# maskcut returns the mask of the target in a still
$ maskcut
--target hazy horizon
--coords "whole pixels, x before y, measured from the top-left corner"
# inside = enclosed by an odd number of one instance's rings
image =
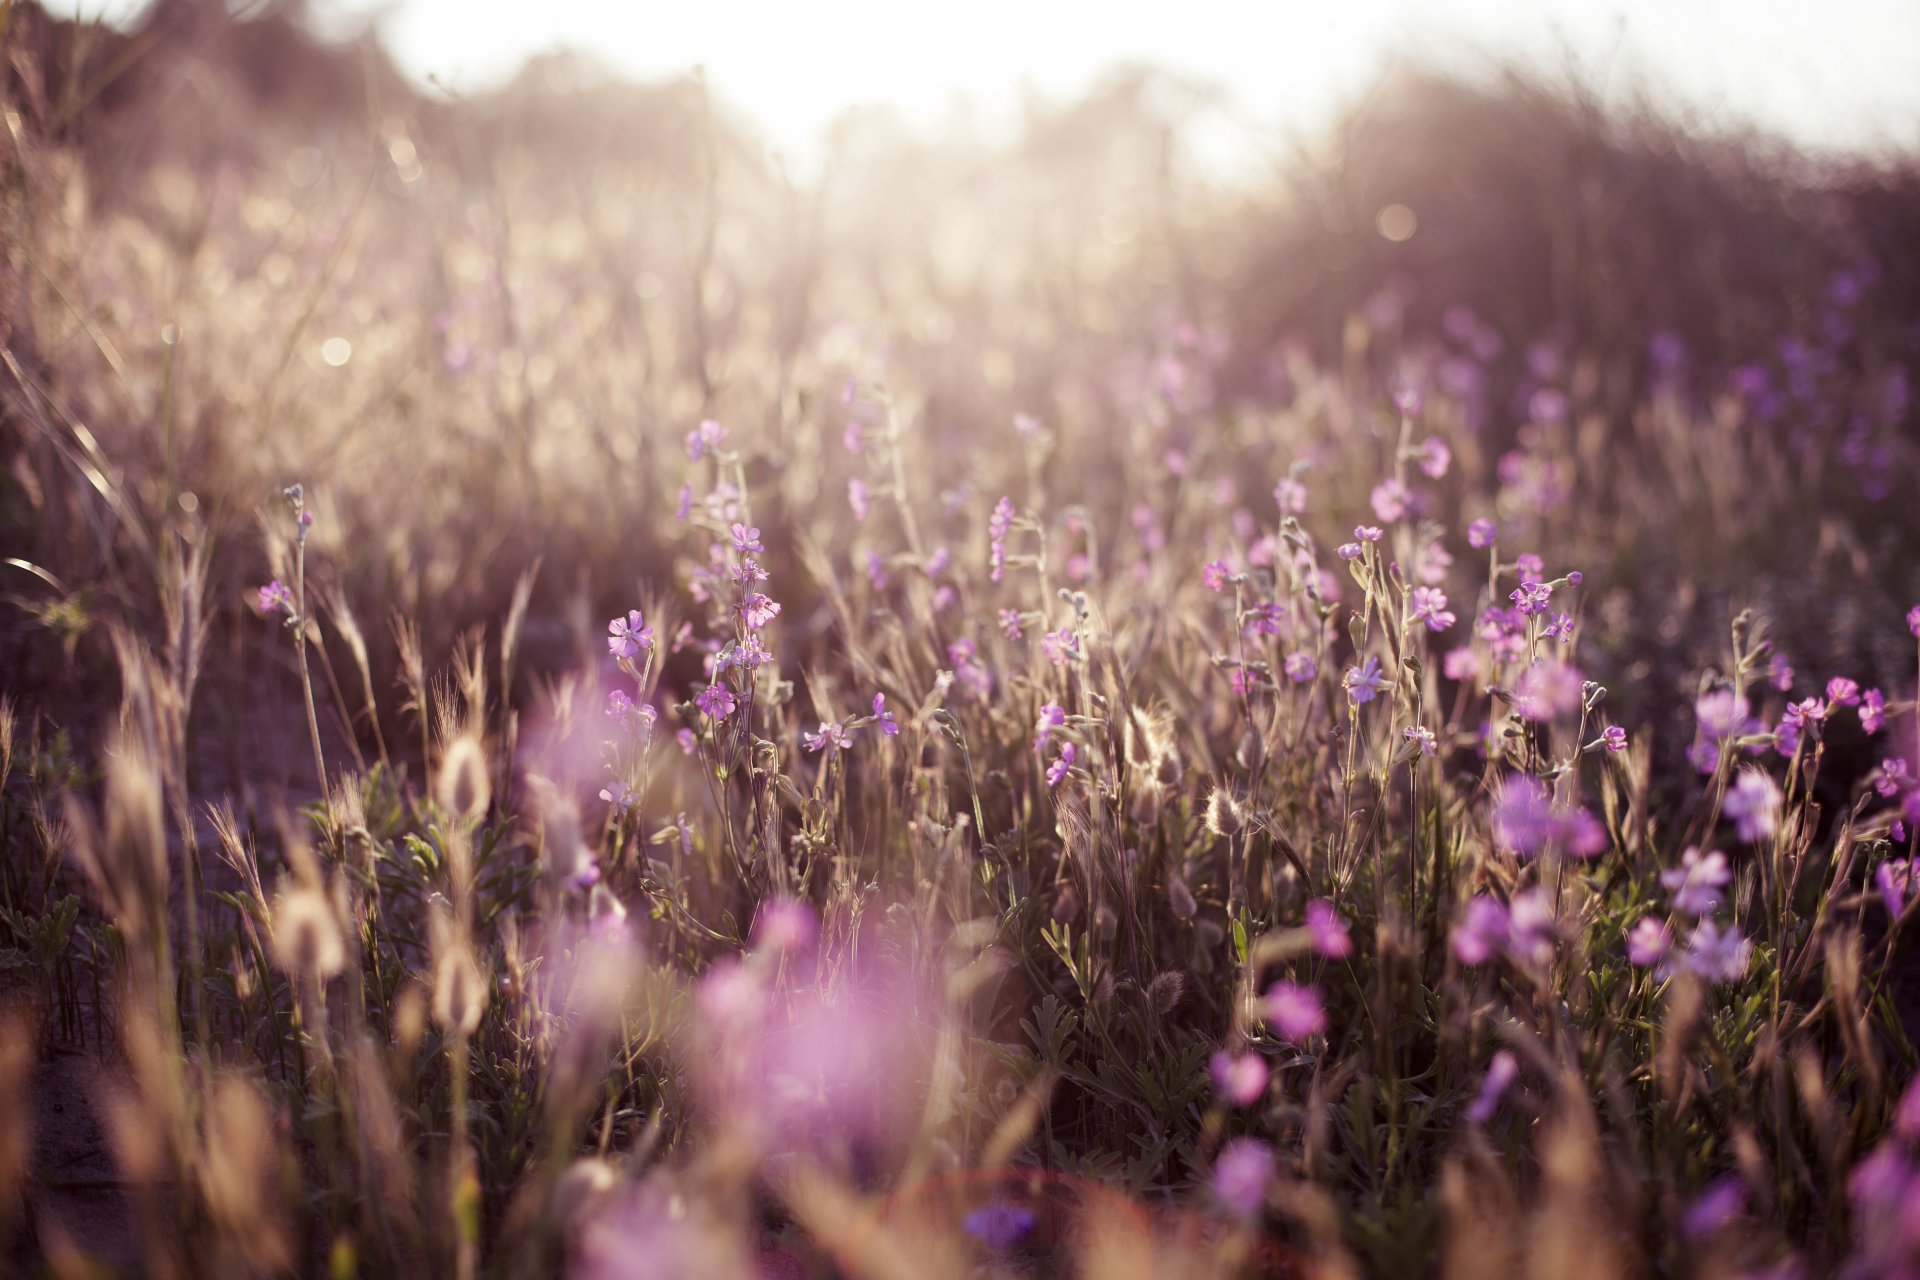
[[[1329,119],[1398,58],[1468,68],[1499,57],[1552,66],[1572,60],[1607,88],[1639,84],[1707,129],[1746,122],[1817,149],[1876,150],[1920,142],[1920,6],[1866,0],[1828,7],[1708,0],[1680,7],[1630,0],[1599,6],[1564,1],[1454,0],[1442,6],[1403,0],[1368,0],[1307,22],[1299,6],[1248,7],[1219,0],[1194,0],[1172,22],[1158,6],[1026,6],[995,0],[973,7],[964,22],[941,26],[926,13],[869,0],[830,0],[803,8],[730,0],[694,8],[637,7],[610,0],[566,0],[541,6],[460,0],[321,0],[310,7],[317,27],[339,34],[374,24],[397,63],[414,79],[472,92],[505,81],[531,56],[575,48],[636,79],[660,78],[703,66],[717,92],[752,116],[775,147],[803,156],[835,117],[850,108],[885,104],[923,128],[950,119],[960,103],[981,123],[1012,118],[1026,92],[1065,98],[1082,92],[1116,65],[1145,62],[1216,84],[1229,91],[1235,127],[1250,130],[1310,128]],[[53,1],[53,11],[127,22],[145,7],[144,0]]]

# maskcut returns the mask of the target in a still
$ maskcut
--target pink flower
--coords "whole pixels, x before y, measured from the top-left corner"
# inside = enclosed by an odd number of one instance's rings
[[[1317,662],[1313,654],[1302,651],[1296,651],[1287,656],[1283,665],[1284,674],[1293,684],[1305,684],[1310,682],[1317,676]]]
[[[1049,703],[1042,706],[1038,716],[1033,747],[1036,754],[1043,753],[1050,741],[1053,730],[1064,725],[1066,717],[1065,709],[1056,704]]]
[[[610,655],[619,658],[634,658],[641,650],[653,648],[654,632],[650,625],[645,625],[641,611],[631,609],[624,618],[616,617],[609,622],[607,642]]]
[[[1916,638],[1920,638],[1920,604],[1916,604],[1908,612],[1906,616],[1910,631]]]
[[[1304,512],[1307,500],[1307,490],[1303,483],[1289,476],[1282,479],[1277,485],[1274,491],[1274,497],[1281,514],[1299,514]],[[1920,610],[1920,606],[1916,606],[1916,610]]]
[[[294,612],[295,604],[292,592],[282,581],[276,579],[261,587],[257,591],[259,607],[264,613],[284,612],[291,616]]]
[[[731,689],[724,683],[716,681],[707,686],[695,699],[696,705],[715,721],[723,721],[734,712],[737,706],[737,701]]]
[[[737,554],[744,555],[751,553],[763,553],[765,549],[761,539],[761,530],[756,527],[750,527],[735,521],[730,527],[733,548]]]
[[[1081,656],[1078,638],[1070,628],[1063,627],[1055,631],[1045,633],[1042,637],[1042,645],[1048,659],[1054,666],[1063,666]]]
[[[843,431],[843,445],[848,453],[857,455],[863,451],[865,441],[862,425],[857,420],[848,420]]]
[[[1370,495],[1370,504],[1377,518],[1387,523],[1399,520],[1407,511],[1410,496],[1404,484],[1396,479],[1389,478],[1373,488]]]
[[[1016,641],[1022,639],[1024,634],[1021,613],[1015,609],[1000,609],[998,613],[998,622],[1003,635],[1010,640]]]
[[[1436,588],[1424,587],[1414,587],[1410,595],[1409,615],[1412,620],[1422,622],[1433,632],[1442,632],[1453,626],[1457,620],[1456,615],[1447,609],[1448,598],[1444,592]]]
[[[1215,1052],[1210,1059],[1210,1074],[1216,1090],[1231,1106],[1240,1107],[1251,1105],[1265,1092],[1269,1079],[1269,1070],[1263,1058],[1253,1053],[1235,1055],[1221,1049]]]
[[[1363,705],[1371,701],[1391,683],[1382,674],[1380,661],[1377,656],[1369,656],[1361,666],[1347,671],[1342,682],[1353,705]]]
[[[898,737],[900,728],[894,713],[886,709],[884,692],[876,692],[871,704],[872,713],[884,737]]]
[[[837,722],[821,722],[818,732],[804,735],[803,742],[807,752],[816,752],[826,751],[830,753],[850,749],[852,742],[844,726]]]
[[[1469,901],[1461,919],[1451,934],[1450,943],[1455,955],[1462,963],[1472,968],[1485,963],[1505,949],[1510,929],[1509,914],[1505,906],[1492,896],[1480,895]]]
[[[1467,533],[1469,546],[1475,549],[1485,549],[1493,545],[1497,537],[1497,526],[1493,520],[1481,518],[1470,522]]]
[[[1437,754],[1438,746],[1436,735],[1426,726],[1411,726],[1404,731],[1404,737],[1406,741],[1415,745],[1422,756],[1431,757]]]
[[[1696,846],[1684,850],[1681,865],[1661,872],[1661,883],[1669,890],[1673,907],[1682,913],[1698,916],[1717,910],[1723,900],[1722,889],[1731,882],[1733,874],[1724,853],[1717,851],[1702,852]]]
[[[1735,822],[1740,839],[1755,842],[1771,837],[1775,829],[1781,804],[1781,795],[1777,786],[1769,776],[1755,768],[1743,769],[1734,785],[1729,789],[1723,802],[1723,812]]]
[[[1830,707],[1858,705],[1860,698],[1859,687],[1856,681],[1842,676],[1836,676],[1829,680],[1826,691],[1827,701]]]
[[[1752,943],[1733,930],[1723,931],[1716,921],[1706,920],[1697,925],[1687,944],[1687,952],[1681,962],[1688,970],[1714,982],[1735,981],[1745,974],[1751,956]]]
[[[1306,903],[1305,922],[1311,937],[1312,948],[1317,954],[1330,959],[1344,959],[1353,953],[1353,945],[1347,925],[1330,901],[1316,898]]]
[[[1602,735],[1602,739],[1608,751],[1616,754],[1625,751],[1628,745],[1628,735],[1623,727],[1617,725],[1607,726]]]
[[[687,434],[685,441],[690,458],[695,461],[701,460],[708,452],[717,448],[726,438],[727,430],[715,420],[705,420],[695,429]]]
[[[1215,1161],[1211,1181],[1213,1192],[1226,1208],[1238,1217],[1249,1219],[1259,1216],[1264,1206],[1268,1192],[1276,1176],[1276,1163],[1272,1150],[1256,1139],[1241,1137],[1225,1143]]]
[[[1072,742],[1063,742],[1054,763],[1046,770],[1046,781],[1050,789],[1057,787],[1059,783],[1067,777],[1074,763],[1077,754],[1075,746]]]
[[[1419,468],[1428,478],[1437,479],[1445,476],[1451,464],[1451,452],[1444,440],[1437,436],[1429,436],[1419,447]]]
[[[1639,920],[1627,935],[1626,948],[1629,962],[1638,967],[1651,967],[1663,963],[1673,946],[1673,936],[1667,924],[1655,916],[1647,916]]]
[[[1216,559],[1203,566],[1202,577],[1203,584],[1211,591],[1218,592],[1222,591],[1231,573],[1229,567],[1224,561]]]
[[[1483,1126],[1495,1115],[1501,1101],[1519,1074],[1519,1064],[1512,1051],[1503,1049],[1493,1055],[1475,1100],[1466,1111],[1466,1122],[1475,1127]]]
[[[1321,996],[1315,988],[1282,979],[1269,989],[1265,997],[1265,1016],[1282,1039],[1295,1043],[1301,1043],[1323,1033],[1327,1026],[1327,1017]]]
[[[871,506],[868,489],[864,481],[856,477],[849,480],[847,488],[849,503],[856,520],[864,522],[871,515]]]
[[[769,624],[781,611],[781,606],[762,593],[754,593],[747,596],[740,607],[740,615],[746,627],[751,630],[759,630]]]
[[[1886,700],[1880,689],[1871,687],[1862,695],[1858,713],[1863,730],[1869,734],[1877,734],[1884,725]]]

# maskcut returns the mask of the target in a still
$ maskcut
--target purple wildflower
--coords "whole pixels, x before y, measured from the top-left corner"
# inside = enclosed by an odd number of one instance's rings
[[[260,609],[265,613],[284,612],[291,616],[296,608],[292,591],[280,580],[276,579],[258,589],[258,601]]]
[[[1879,733],[1885,722],[1886,708],[1886,698],[1879,688],[1869,688],[1861,697],[1858,714],[1863,730],[1870,735]]]
[[[1702,977],[1715,982],[1735,981],[1745,974],[1751,956],[1752,944],[1735,930],[1722,930],[1719,924],[1711,919],[1699,923],[1689,938],[1683,963],[1687,969]]]
[[[1412,726],[1405,730],[1404,735],[1405,740],[1415,745],[1422,756],[1431,757],[1437,753],[1438,747],[1437,739],[1432,730],[1423,726]]]
[[[883,736],[888,737],[897,737],[901,728],[894,713],[886,708],[884,692],[876,692],[871,704],[872,713]]]
[[[750,527],[738,522],[730,524],[730,530],[733,548],[737,554],[763,553],[765,548],[761,540],[761,530],[757,527]]]
[[[716,421],[710,419],[701,422],[697,428],[687,434],[685,441],[690,458],[695,461],[699,461],[710,451],[714,450],[725,440],[727,433],[726,428]]]
[[[998,613],[998,621],[1002,634],[1009,640],[1017,641],[1023,638],[1024,634],[1022,617],[1018,609],[1000,609]]]
[[[1317,662],[1313,654],[1302,651],[1297,651],[1286,656],[1283,666],[1284,673],[1290,681],[1296,684],[1310,683],[1317,676]]]
[[[1009,1250],[1034,1228],[1036,1220],[1033,1210],[1021,1205],[998,1198],[964,1216],[962,1224],[964,1230],[990,1249],[1001,1252]]]
[[[1347,925],[1331,902],[1318,898],[1308,901],[1305,910],[1305,924],[1311,936],[1311,946],[1315,953],[1330,959],[1344,959],[1353,953],[1353,945]]]
[[[1777,786],[1768,775],[1755,768],[1741,770],[1740,776],[1728,791],[1723,803],[1723,810],[1735,823],[1740,838],[1750,843],[1769,838],[1775,829],[1781,804],[1781,795]]]
[[[630,610],[625,617],[616,617],[608,623],[608,650],[611,655],[618,658],[634,658],[641,650],[652,648],[654,643],[654,629],[645,624],[640,610]]]
[[[837,722],[821,722],[817,732],[804,735],[804,746],[807,751],[816,753],[824,751],[830,753],[850,749],[852,742],[850,736],[844,726]]]
[[[1258,1216],[1264,1206],[1268,1191],[1276,1175],[1276,1164],[1272,1149],[1255,1139],[1242,1137],[1230,1140],[1222,1148],[1214,1163],[1211,1182],[1214,1193],[1225,1207],[1238,1217],[1249,1219]]]
[[[769,624],[781,611],[781,605],[760,593],[752,593],[747,596],[740,607],[740,615],[746,627],[750,630],[758,630]]]
[[[1265,997],[1265,1016],[1282,1039],[1299,1044],[1323,1033],[1328,1025],[1323,999],[1313,986],[1282,980],[1269,989]]]
[[[1491,896],[1481,895],[1470,900],[1460,920],[1452,931],[1450,942],[1455,955],[1462,964],[1473,967],[1483,964],[1504,950],[1509,933],[1509,913],[1504,905]]]
[[[1062,742],[1056,761],[1046,770],[1046,781],[1050,789],[1057,787],[1060,782],[1068,776],[1077,755],[1075,745],[1071,742]]]
[[[849,480],[847,488],[849,504],[856,520],[865,522],[871,514],[871,505],[868,487],[862,479],[856,477]]]
[[[1674,941],[1672,933],[1665,921],[1653,916],[1646,916],[1637,922],[1626,938],[1627,957],[1630,963],[1638,967],[1650,967],[1662,964],[1672,950]]]
[[[1071,661],[1078,660],[1081,655],[1078,638],[1070,628],[1063,627],[1055,631],[1044,633],[1042,637],[1042,644],[1047,658],[1054,666],[1064,666]]]
[[[1404,484],[1397,479],[1389,478],[1373,488],[1370,494],[1370,504],[1377,517],[1385,523],[1394,522],[1406,514],[1410,496]]]
[[[1497,526],[1493,520],[1483,518],[1474,520],[1469,524],[1467,534],[1469,546],[1475,549],[1485,549],[1493,545],[1497,538]]]
[[[1229,566],[1223,560],[1215,559],[1203,565],[1202,580],[1207,589],[1216,593],[1223,590],[1231,573]]]
[[[1444,592],[1436,588],[1416,587],[1411,591],[1409,612],[1410,620],[1424,622],[1431,632],[1442,632],[1452,627],[1457,620],[1456,615],[1447,609],[1448,598]]]
[[[732,690],[723,682],[715,681],[709,685],[696,696],[696,705],[711,718],[717,721],[723,721],[734,712],[738,704]]]
[[[1269,1079],[1269,1070],[1262,1056],[1251,1053],[1236,1055],[1220,1049],[1212,1055],[1209,1063],[1210,1075],[1217,1093],[1233,1107],[1251,1106],[1265,1092]]]
[[[1390,682],[1382,674],[1380,661],[1377,656],[1369,656],[1361,666],[1347,670],[1342,682],[1353,705],[1363,705],[1373,700]]]
[[[1717,909],[1723,901],[1722,889],[1731,882],[1733,874],[1724,853],[1715,850],[1704,853],[1695,846],[1684,850],[1681,865],[1661,872],[1661,882],[1669,891],[1674,909],[1689,915],[1705,915]]]
[[[1429,436],[1418,448],[1418,465],[1421,471],[1431,479],[1439,479],[1445,476],[1449,469],[1452,457],[1450,447],[1439,436]]]
[[[1493,1055],[1474,1101],[1468,1108],[1465,1117],[1470,1126],[1481,1127],[1492,1119],[1505,1095],[1519,1074],[1519,1064],[1515,1055],[1509,1050],[1502,1049]]]

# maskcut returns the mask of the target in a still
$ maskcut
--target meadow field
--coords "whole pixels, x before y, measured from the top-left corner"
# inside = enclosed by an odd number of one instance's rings
[[[808,171],[780,163],[701,76],[639,86],[558,55],[484,96],[411,87],[374,46],[322,47],[279,12],[238,23],[184,0],[130,34],[0,6],[0,1274],[68,1277],[1149,1278],[1920,1278],[1920,960],[1910,927],[1920,895],[1919,161],[1803,155],[1775,138],[1699,129],[1566,76],[1394,72],[1325,137],[1272,142],[1270,163],[1222,174],[1193,142],[1218,107],[1203,86],[1137,67],[1073,101],[1034,101],[1017,136],[918,133],[877,112],[849,116]]]

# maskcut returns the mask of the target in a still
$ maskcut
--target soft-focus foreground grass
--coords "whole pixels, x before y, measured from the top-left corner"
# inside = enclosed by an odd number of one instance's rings
[[[101,1097],[129,1266],[151,1276],[1898,1275],[1920,1264],[1909,962],[1917,767],[1912,263],[1885,231],[1902,172],[1810,167],[1752,140],[1706,143],[1524,83],[1487,93],[1412,80],[1268,179],[1208,180],[1184,146],[1204,98],[1151,75],[1035,116],[1017,144],[918,143],[878,120],[848,124],[819,180],[789,181],[698,86],[584,86],[554,63],[503,94],[446,108],[383,92],[293,116],[260,106],[211,38],[137,61],[136,90],[79,92],[18,28],[0,151],[0,528],[7,537],[0,945],[11,1018],[0,1044],[0,1240],[10,1267],[82,1276],[102,1247],[61,1217],[29,1134],[49,1121],[40,1056],[83,1050],[111,1064]]]

